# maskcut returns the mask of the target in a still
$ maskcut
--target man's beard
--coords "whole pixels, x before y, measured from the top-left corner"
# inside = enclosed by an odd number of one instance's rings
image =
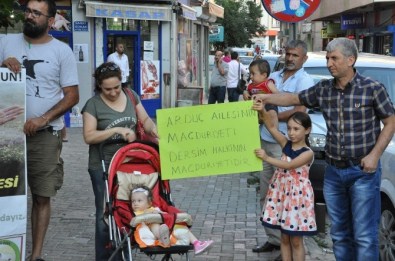
[[[48,21],[45,23],[41,25],[36,24],[33,22],[26,19],[24,22],[23,27],[23,34],[27,36],[34,39],[38,38],[46,34],[48,26]]]

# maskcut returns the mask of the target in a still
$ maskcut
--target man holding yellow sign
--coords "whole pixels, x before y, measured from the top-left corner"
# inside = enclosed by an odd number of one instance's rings
[[[251,110],[252,101],[245,102],[232,103],[163,109],[157,111],[157,123],[160,139],[160,152],[162,175],[163,179],[175,179],[247,172],[262,170],[262,162],[254,156],[254,149],[260,147],[259,129],[256,111]]]

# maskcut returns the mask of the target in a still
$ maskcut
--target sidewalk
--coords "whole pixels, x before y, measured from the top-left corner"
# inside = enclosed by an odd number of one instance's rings
[[[216,242],[209,251],[198,256],[194,256],[193,252],[189,253],[190,260],[218,260],[222,261],[241,260],[272,260],[279,255],[280,251],[258,254],[252,252],[252,248],[265,242],[267,238],[263,228],[258,219],[259,205],[256,190],[256,185],[249,185],[247,181],[251,174],[233,174],[189,179],[184,179],[171,181],[172,197],[177,207],[193,216],[194,221],[191,231],[200,239],[212,239]],[[68,128],[67,132],[69,142],[64,143],[62,156],[65,162],[65,174],[63,187],[52,200],[52,215],[44,246],[43,257],[46,261],[73,260],[94,260],[94,198],[89,175],[87,171],[88,153],[88,147],[83,141],[81,128]],[[332,253],[325,253],[313,238],[306,237],[307,261],[320,260],[330,261],[335,260]],[[27,257],[31,251],[31,237],[30,222],[28,228]],[[146,255],[138,253],[132,260],[151,260]],[[174,260],[186,260],[184,256],[173,255]],[[28,207],[30,211],[31,204],[29,195]],[[162,256],[157,256],[154,260],[161,260]]]

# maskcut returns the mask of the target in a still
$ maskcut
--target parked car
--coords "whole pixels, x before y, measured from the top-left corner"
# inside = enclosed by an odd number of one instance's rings
[[[395,175],[393,174],[395,169],[395,137],[388,145],[381,158],[382,169],[381,192],[381,218],[379,234],[380,240],[380,260],[384,261],[391,260],[395,260],[395,188]],[[309,109],[309,114],[312,120],[313,126],[310,138],[311,147],[315,153],[315,160],[310,170],[310,177],[315,194],[316,202],[324,202],[323,191],[323,183],[325,167],[326,167],[324,146],[326,142],[326,131],[327,129],[325,121],[319,109]],[[363,53],[360,53],[355,66],[359,73],[365,76],[368,76],[384,84],[393,102],[395,102],[395,57]],[[326,52],[316,52],[312,53],[308,53],[308,59],[304,65],[304,69],[312,76],[315,82],[325,78],[330,78],[331,76],[326,66]]]
[[[252,61],[253,61],[254,57],[252,56],[239,56],[239,60],[241,64],[242,63],[245,67],[246,68],[248,69],[249,66]]]
[[[260,50],[260,54],[263,56],[267,54],[272,54],[274,53],[270,50],[266,49],[264,50]]]
[[[275,54],[266,54],[262,56],[262,59],[264,59],[268,61],[270,66],[271,72],[274,72],[275,71],[275,67],[276,63],[278,60],[280,56],[281,55]]]
[[[235,47],[231,47],[229,50],[232,52],[237,52],[239,56],[249,56],[253,57],[255,52],[256,51],[252,48],[243,48]]]

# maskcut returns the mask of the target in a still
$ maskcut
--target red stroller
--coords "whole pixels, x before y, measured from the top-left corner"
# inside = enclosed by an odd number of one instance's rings
[[[138,224],[143,222],[152,223],[165,223],[170,229],[176,224],[182,224],[188,226],[192,224],[190,215],[183,213],[175,207],[171,200],[169,181],[165,180],[161,180],[158,147],[156,144],[143,142],[133,142],[119,149],[113,157],[108,170],[108,180],[106,180],[106,186],[108,194],[106,200],[110,238],[112,245],[115,250],[109,260],[111,260],[121,252],[123,260],[133,260],[131,251],[140,249],[140,251],[151,257],[155,255],[164,255],[162,260],[173,260],[171,256],[173,254],[185,255],[187,260],[189,260],[188,252],[193,249],[193,245],[177,245],[166,248],[158,246],[151,246],[144,248],[140,248],[133,236],[133,231]],[[131,186],[137,184],[142,184],[150,188],[153,194],[153,205],[167,213],[164,214],[145,214],[134,217],[133,211],[131,211],[129,195]]]

